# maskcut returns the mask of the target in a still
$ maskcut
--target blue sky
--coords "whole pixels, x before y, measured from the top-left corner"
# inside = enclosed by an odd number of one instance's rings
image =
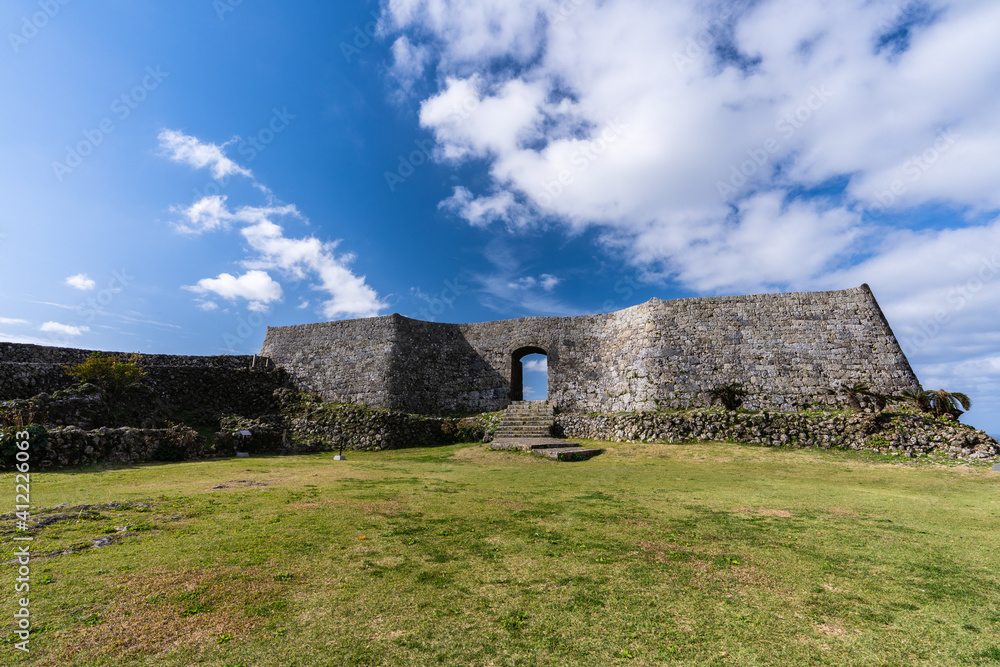
[[[174,3],[11,0],[0,7],[0,84],[5,92],[0,129],[0,339],[100,349],[191,354],[257,351],[267,326],[393,313],[443,322],[607,312],[659,297],[830,289],[870,284],[925,387],[966,391],[975,403],[964,421],[1000,434],[1000,264],[1000,161],[1000,48],[993,34],[1000,12],[993,2],[656,2],[649,0],[307,2],[277,3],[195,0]]]

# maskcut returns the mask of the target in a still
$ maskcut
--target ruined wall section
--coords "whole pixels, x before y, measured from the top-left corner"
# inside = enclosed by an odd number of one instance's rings
[[[509,375],[501,375],[487,349],[478,346],[469,337],[464,325],[421,321],[397,315],[390,315],[394,328],[387,401],[385,406],[420,414],[453,414],[467,412],[484,412],[500,410],[509,403]]]
[[[175,412],[204,411],[223,413],[248,414],[275,409],[272,396],[274,389],[287,385],[286,373],[266,360],[252,355],[192,356],[155,354],[139,354],[138,363],[146,372],[143,383],[152,389],[165,408]],[[66,373],[64,367],[83,363],[93,350],[10,343],[0,343],[0,401],[27,398],[68,388],[77,384],[77,380]],[[104,351],[104,354],[127,354]]]
[[[615,313],[569,317],[533,317],[469,324],[440,324],[396,316],[268,329],[262,352],[291,373],[301,388],[317,391],[327,401],[348,402],[433,414],[499,410],[509,402],[512,353],[527,346],[547,351],[549,400],[566,412],[610,412],[670,410],[709,405],[708,391],[724,383],[742,382],[749,392],[745,408],[792,410],[832,400],[825,392],[836,384],[862,382],[889,394],[917,386],[917,380],[867,285],[843,291],[662,300],[656,299]]]
[[[393,354],[397,327],[397,316],[379,317],[280,327],[268,327],[260,354],[288,372],[296,386],[302,390],[316,392],[326,401],[342,403],[354,403],[377,407],[396,407],[400,400],[389,390],[398,391],[398,383],[394,386],[390,376],[395,360]]]
[[[825,391],[835,385],[864,382],[881,391],[893,393],[917,387],[918,381],[867,285],[842,291],[702,298],[649,302],[649,321],[641,334],[646,349],[642,352],[633,410],[679,409],[709,404],[708,390],[726,382],[742,382],[750,393],[744,401],[745,408],[792,410],[832,401]]]

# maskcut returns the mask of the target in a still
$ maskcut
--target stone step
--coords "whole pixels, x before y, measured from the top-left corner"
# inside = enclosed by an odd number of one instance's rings
[[[498,437],[488,444],[487,448],[493,450],[513,450],[525,452],[549,448],[562,448],[576,446],[576,443],[566,440],[553,438],[549,436],[542,437],[533,437],[527,438],[523,437],[513,438],[508,438]]]
[[[602,453],[603,449],[580,447],[577,443],[549,437],[533,438],[508,438],[496,437],[486,448],[497,451],[519,451],[526,452],[560,461],[577,461],[586,460]]]
[[[554,419],[554,410],[546,401],[520,401],[511,403],[503,414],[495,436],[496,440],[513,439],[524,441],[532,439],[536,440],[549,438]]]
[[[549,426],[553,423],[552,420],[502,420],[499,426]]]
[[[578,446],[573,447],[547,448],[532,450],[532,454],[547,457],[559,461],[580,461],[589,459],[602,453],[603,449],[593,448],[585,448]]]
[[[502,417],[502,419],[554,419],[554,415],[537,413],[518,412],[512,413],[506,412]]]
[[[502,426],[497,429],[497,432],[522,433],[541,433],[547,435],[552,431],[549,426],[530,427],[504,427]]]

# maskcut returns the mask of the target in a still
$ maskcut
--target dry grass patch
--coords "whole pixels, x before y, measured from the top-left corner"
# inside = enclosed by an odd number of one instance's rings
[[[825,623],[816,625],[815,628],[819,633],[830,636],[843,637],[851,635],[861,634],[861,631],[856,629],[851,631],[846,630],[838,625],[826,621]]]
[[[741,513],[751,513],[763,516],[769,516],[787,518],[793,517],[793,514],[788,510],[769,508],[738,508],[734,510],[734,512]]]
[[[293,502],[286,506],[290,509],[301,509],[327,507],[337,507],[352,510],[356,510],[366,515],[394,516],[402,512],[402,503],[397,499],[383,500],[379,501],[373,500],[359,500],[337,498],[321,500]]]
[[[162,655],[179,648],[201,649],[217,643],[221,637],[241,638],[263,623],[272,608],[284,606],[284,587],[271,571],[261,568],[244,569],[228,568],[208,572],[200,570],[171,571],[163,568],[128,576],[111,590],[111,602],[101,606],[96,614],[83,617],[84,626],[71,629],[62,643],[64,654],[38,663],[42,665],[65,665],[70,658],[73,662],[110,656]]]
[[[667,556],[667,552],[675,552],[680,549],[679,545],[670,543],[643,540],[638,543],[646,551],[652,553],[655,561],[661,563],[672,561]]]
[[[489,505],[494,505],[513,510],[522,510],[533,509],[535,506],[527,503],[500,498],[491,498],[484,501]]]
[[[535,465],[543,463],[552,463],[552,461],[535,456],[527,455],[523,452],[501,450],[497,451],[487,449],[485,445],[476,445],[460,449],[451,456],[450,460],[458,462],[486,465],[502,465],[506,466]]]

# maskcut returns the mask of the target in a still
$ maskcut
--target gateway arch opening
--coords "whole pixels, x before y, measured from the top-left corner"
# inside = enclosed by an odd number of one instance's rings
[[[527,346],[514,351],[511,356],[511,401],[530,400],[548,400],[548,381],[547,354],[544,349],[534,346]]]

